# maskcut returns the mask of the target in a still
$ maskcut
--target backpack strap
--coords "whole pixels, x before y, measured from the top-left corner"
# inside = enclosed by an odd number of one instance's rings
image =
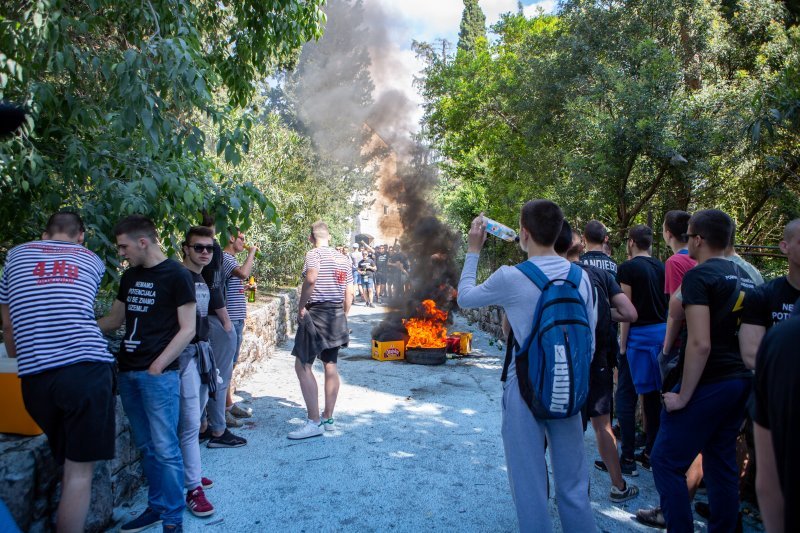
[[[505,357],[503,368],[501,376],[501,381],[504,382],[507,380],[507,375],[509,367],[513,357],[514,346],[517,346],[516,339],[515,340],[513,329],[508,332],[509,334],[507,340],[506,352]]]
[[[529,261],[525,261],[515,266],[519,270],[535,284],[540,291],[544,291],[545,286],[551,281],[536,265]]]
[[[583,274],[583,269],[574,263],[570,263],[570,267],[569,272],[567,277],[567,281],[573,284],[577,290],[579,289]]]

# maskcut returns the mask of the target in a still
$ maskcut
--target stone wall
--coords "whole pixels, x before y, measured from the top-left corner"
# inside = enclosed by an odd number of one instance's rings
[[[0,496],[23,531],[34,533],[54,531],[52,522],[59,498],[61,471],[53,459],[45,436],[28,437],[0,434]],[[128,421],[117,398],[116,413],[116,455],[114,460],[97,463],[95,469],[92,493],[92,504],[87,526],[88,531],[105,531],[112,522],[113,509],[128,500],[143,483],[138,452],[133,443]],[[277,293],[260,295],[256,303],[250,305],[240,357],[234,377],[240,382],[256,371],[259,361],[271,356],[278,345],[289,339],[296,327],[297,305],[300,293],[295,288]]]
[[[502,329],[502,321],[504,314],[503,310],[499,307],[495,306],[488,306],[486,307],[467,309],[460,309],[459,313],[466,318],[471,325],[476,324],[481,329],[493,335],[499,339],[505,339]]]
[[[5,502],[18,525],[24,531],[39,533],[54,530],[52,521],[59,498],[61,471],[53,458],[45,436],[28,437],[0,434],[0,497]],[[113,508],[132,496],[142,483],[138,452],[133,444],[128,422],[120,402],[116,403],[116,454],[114,460],[96,463],[92,491],[92,501],[87,527],[88,531],[104,531],[111,520]]]

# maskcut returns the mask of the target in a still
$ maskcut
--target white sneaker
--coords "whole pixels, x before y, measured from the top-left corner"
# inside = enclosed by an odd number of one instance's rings
[[[336,429],[334,423],[334,419],[332,418],[322,418],[319,425],[320,427],[324,428],[325,431],[333,431]]]
[[[288,438],[293,440],[297,440],[304,439],[312,437],[320,436],[323,434],[323,430],[318,423],[314,422],[310,420],[307,420],[306,424],[301,428],[288,434]]]

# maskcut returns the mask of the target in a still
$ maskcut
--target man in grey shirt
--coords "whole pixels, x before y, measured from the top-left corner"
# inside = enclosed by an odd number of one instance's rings
[[[512,357],[503,391],[502,432],[510,484],[521,531],[549,532],[552,528],[548,510],[548,480],[544,454],[546,433],[554,472],[557,504],[563,530],[586,532],[596,530],[588,493],[588,468],[584,453],[582,420],[580,414],[564,419],[536,419],[520,393],[514,362]],[[473,221],[469,234],[469,246],[458,289],[458,304],[464,308],[498,305],[503,308],[515,336],[521,343],[530,335],[534,322],[534,314],[541,291],[520,271],[515,267],[502,266],[480,285],[475,285],[479,254],[486,238],[486,224],[480,215]],[[523,206],[520,219],[520,246],[531,261],[550,279],[566,279],[571,263],[556,254],[553,247],[564,219],[561,209],[553,202],[546,200],[533,200]],[[591,331],[595,328],[596,318],[589,276],[583,271],[579,291],[585,305]]]

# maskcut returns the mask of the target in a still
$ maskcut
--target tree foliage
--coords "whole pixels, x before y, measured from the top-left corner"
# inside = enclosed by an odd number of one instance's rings
[[[38,235],[48,214],[67,205],[78,209],[87,221],[87,244],[114,266],[116,259],[110,231],[119,216],[141,212],[154,218],[169,249],[176,250],[176,235],[195,222],[202,207],[216,214],[221,225],[246,227],[253,212],[262,210],[268,220],[276,216],[273,206],[259,188],[221,167],[215,153],[234,167],[249,150],[253,113],[236,111],[248,106],[259,81],[277,67],[291,64],[303,42],[320,36],[324,19],[320,0],[194,0],[31,0],[5,3],[0,16],[0,97],[25,104],[31,113],[25,133],[0,143],[0,250]]]
[[[485,41],[486,37],[486,18],[477,0],[464,0],[464,8],[460,25],[459,37],[457,46],[458,50],[469,53],[473,53],[478,48],[486,45],[481,40]]]
[[[797,162],[797,29],[789,23],[782,3],[769,0],[714,2],[709,0],[667,1],[568,0],[557,15],[505,15],[493,29],[497,37],[488,49],[444,59],[423,43],[416,46],[427,65],[422,85],[427,130],[444,159],[442,201],[453,220],[465,226],[479,209],[514,226],[521,200],[536,197],[550,197],[564,206],[570,218],[579,222],[598,217],[613,228],[618,242],[628,227],[652,217],[655,226],[665,210],[716,207],[729,211],[739,223],[741,239],[752,244],[771,240],[786,219],[800,214]]]

